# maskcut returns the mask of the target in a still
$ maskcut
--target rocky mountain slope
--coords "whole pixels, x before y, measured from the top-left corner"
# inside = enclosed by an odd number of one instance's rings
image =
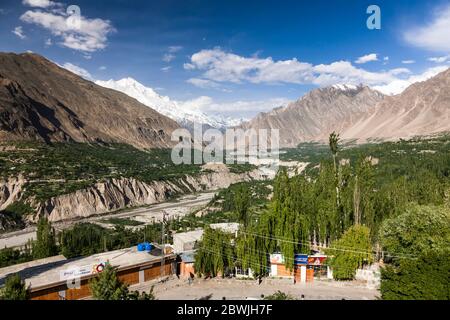
[[[280,147],[295,147],[299,142],[316,141],[326,141],[330,133],[334,131],[340,133],[343,139],[356,140],[362,142],[372,139],[381,139],[386,140],[427,135],[450,131],[450,69],[447,70],[425,81],[413,84],[400,94],[392,96],[386,96],[365,86],[353,86],[337,85],[327,88],[314,90],[307,94],[299,100],[284,107],[277,108],[268,113],[261,114],[249,122],[244,123],[241,127],[245,129],[280,129]]]
[[[84,142],[115,142],[126,143],[139,148],[166,147],[172,145],[170,138],[171,132],[180,127],[177,123],[122,93],[99,86],[78,76],[35,54],[24,54],[0,53],[0,140],[39,140],[49,142],[69,141]]]
[[[205,173],[193,176],[189,175],[170,181],[157,181],[146,183],[133,178],[110,179],[97,183],[91,187],[63,195],[54,197],[43,202],[39,202],[32,199],[26,200],[36,212],[27,218],[31,222],[37,222],[39,217],[46,216],[52,221],[61,221],[105,213],[125,208],[153,204],[167,200],[170,196],[207,190],[215,190],[227,187],[237,182],[264,179],[263,173],[257,169],[243,173],[234,173],[229,170],[226,165],[217,165],[213,168],[205,164]],[[23,200],[22,195],[24,191],[26,181],[21,177],[19,178],[0,181],[0,208],[5,208],[12,203]],[[0,215],[0,231],[8,226],[7,215]]]
[[[445,131],[450,131],[450,69],[447,70],[426,81],[416,83],[407,88],[403,93],[395,96],[387,97],[374,108],[370,109],[368,113],[351,126],[342,132],[343,138],[356,138],[360,139],[375,138],[391,139],[400,138],[406,138],[419,135],[428,135]]]
[[[280,129],[280,147],[295,147],[299,142],[325,140],[332,131],[341,132],[350,127],[369,112],[374,109],[375,105],[384,99],[384,95],[365,86],[333,86],[331,87],[313,90],[297,101],[286,106],[275,109],[270,112],[260,114],[255,118],[249,122],[242,124],[242,128],[247,129]]]

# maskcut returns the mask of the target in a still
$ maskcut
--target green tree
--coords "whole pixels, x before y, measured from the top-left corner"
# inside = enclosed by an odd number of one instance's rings
[[[40,259],[56,255],[58,253],[58,249],[56,243],[55,232],[47,218],[40,218],[38,223],[37,230],[37,236],[36,241],[33,242],[32,249],[33,259]]]
[[[411,205],[406,208],[405,212],[396,217],[385,220],[382,225],[379,236],[383,249],[387,251],[386,258],[395,258],[395,256],[410,255],[419,255],[431,251],[442,251],[449,247],[450,239],[450,208],[442,206],[427,206]]]
[[[28,300],[28,291],[25,284],[25,281],[22,280],[19,274],[14,274],[14,275],[7,277],[5,285],[0,291],[0,300]]]
[[[111,264],[107,263],[103,271],[95,278],[90,282],[90,287],[92,294],[93,298],[97,300],[127,300],[129,296],[128,286],[119,280],[116,273],[116,269]]]
[[[60,240],[61,252],[67,258],[73,258],[75,257],[91,255],[105,250],[104,245],[105,241],[109,236],[106,230],[100,226],[88,223],[80,223],[82,224],[77,224],[72,228],[68,230],[64,230],[60,235],[61,236]]]
[[[401,260],[398,265],[388,265],[381,270],[381,284],[380,289],[382,299],[389,300],[450,300],[450,250],[439,252],[435,251],[423,254],[415,258],[406,258]]]
[[[295,300],[295,298],[294,297],[279,290],[278,291],[271,295],[265,297],[264,300]]]
[[[232,235],[228,233],[218,230],[214,230],[209,227],[205,227],[201,242],[198,245],[198,249],[195,255],[195,270],[198,275],[205,275],[215,277],[221,272],[223,277],[227,271],[234,267],[234,261],[235,257],[234,248],[232,245]]]
[[[249,208],[250,210],[251,197],[249,189],[246,184],[241,184],[237,189],[234,194],[234,204],[236,212],[238,216],[238,221],[243,225],[245,230],[247,228],[250,221],[250,216]]]
[[[150,291],[149,293],[143,292],[139,293],[139,291],[135,291],[129,294],[128,296],[128,300],[156,300],[156,298],[154,294],[154,287],[152,286]]]
[[[330,248],[326,250],[326,252],[330,258],[328,263],[333,269],[333,277],[337,280],[353,280],[356,274],[356,270],[366,264],[369,264],[373,262],[372,248],[370,238],[370,229],[361,225],[356,225],[351,227],[343,234],[342,238],[332,244]]]
[[[337,165],[336,160],[339,149],[339,143],[340,139],[339,134],[335,133],[337,132],[332,132],[329,137],[329,145],[331,153],[332,153],[334,166],[335,172],[337,172]]]

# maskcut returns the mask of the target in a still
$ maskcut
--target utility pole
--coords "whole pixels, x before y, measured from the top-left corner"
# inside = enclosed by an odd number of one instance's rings
[[[161,266],[161,273],[160,271],[161,277],[164,277],[165,275],[165,241],[165,225],[166,217],[168,214],[164,211],[163,210],[162,214],[161,231],[162,229],[161,242],[161,251],[162,255]]]

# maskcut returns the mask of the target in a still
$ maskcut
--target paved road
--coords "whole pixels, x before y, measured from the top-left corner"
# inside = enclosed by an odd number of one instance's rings
[[[165,202],[149,206],[132,209],[118,213],[114,213],[74,220],[52,223],[56,230],[63,230],[68,228],[76,223],[85,222],[99,222],[102,220],[114,217],[115,218],[126,218],[138,216],[149,222],[152,221],[157,222],[161,221],[163,211],[168,213],[170,217],[183,216],[190,213],[193,208],[206,205],[213,197],[215,193],[211,192],[209,193],[202,193],[194,195],[187,195],[180,198],[176,201]],[[31,239],[36,239],[36,227],[31,227],[26,229],[6,234],[0,235],[0,248],[9,247],[17,247],[25,245]]]

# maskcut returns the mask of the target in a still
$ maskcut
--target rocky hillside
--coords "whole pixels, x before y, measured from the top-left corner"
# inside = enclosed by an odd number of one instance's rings
[[[339,85],[312,91],[299,100],[284,107],[277,108],[268,113],[260,114],[254,119],[242,125],[243,129],[280,129],[280,147],[295,147],[299,142],[320,141],[325,141],[331,132],[336,131],[345,139],[357,140],[363,142],[369,139],[381,139],[385,140],[427,135],[450,131],[450,68],[428,80],[413,84],[399,95],[391,96],[386,96],[365,86],[358,87]]]
[[[61,221],[105,213],[125,208],[152,204],[164,201],[173,195],[197,192],[207,190],[215,190],[228,187],[232,184],[243,181],[258,180],[264,178],[259,170],[243,173],[233,173],[224,165],[218,165],[214,168],[205,167],[205,172],[195,176],[188,175],[171,181],[156,181],[147,183],[131,178],[110,179],[106,181],[97,183],[91,187],[67,194],[54,197],[43,202],[36,202],[32,199],[26,200],[35,213],[27,218],[31,222],[37,222],[39,217],[46,216],[52,221]],[[24,189],[25,181],[21,178],[0,181],[0,208],[6,207],[10,204],[21,200]],[[0,231],[7,226],[7,215],[2,215],[0,219]]]
[[[122,93],[99,86],[78,76],[35,54],[24,54],[0,53],[0,140],[38,140],[48,142],[74,141],[79,142],[116,142],[129,144],[139,148],[167,147],[172,144],[170,137],[172,131],[179,127],[177,123]]]
[[[386,98],[352,126],[343,131],[342,137],[346,138],[357,138],[361,139],[374,138],[392,139],[399,138],[406,138],[419,135],[428,135],[445,131],[450,131],[450,69],[428,80],[423,82],[413,84],[402,93],[398,95]]]
[[[316,141],[326,139],[332,131],[341,132],[350,127],[374,108],[376,104],[384,99],[384,95],[365,86],[333,86],[327,88],[317,89],[310,92],[299,100],[290,104],[285,107],[278,108],[268,113],[259,114],[256,118],[242,125],[244,129],[280,129],[280,147],[293,147],[304,141]]]

